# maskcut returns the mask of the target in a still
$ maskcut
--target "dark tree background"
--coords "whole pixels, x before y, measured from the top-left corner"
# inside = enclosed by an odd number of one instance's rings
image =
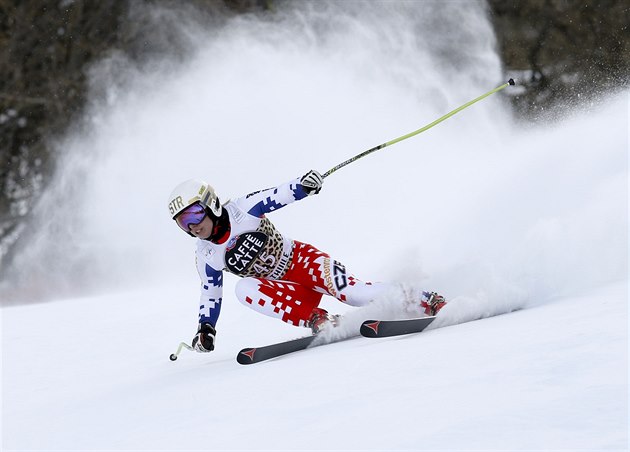
[[[178,37],[171,34],[167,22],[155,23],[138,12],[146,3],[172,6],[172,10],[195,8],[195,16],[208,23],[219,22],[232,15],[255,11],[263,14],[274,8],[275,0],[55,0],[0,0],[0,273],[10,260],[12,245],[18,238],[22,219],[55,170],[54,150],[50,143],[80,117],[86,102],[86,69],[109,52],[121,51],[138,63],[151,60],[152,55],[168,53],[181,57],[185,56],[185,45],[178,46]],[[545,115],[561,114],[565,108],[598,99],[601,93],[628,88],[630,69],[629,39],[630,7],[627,0],[487,0],[489,15],[494,25],[506,75],[513,76],[527,89],[512,98],[515,110],[524,120],[533,121]]]
[[[581,103],[593,101],[603,93],[627,88],[630,74],[630,2],[623,0],[601,0],[595,1],[581,0],[488,0],[503,62],[507,72],[513,72],[527,88],[524,94],[515,98],[514,103],[519,113],[530,119],[538,118],[547,110],[559,114],[568,108],[577,106]]]

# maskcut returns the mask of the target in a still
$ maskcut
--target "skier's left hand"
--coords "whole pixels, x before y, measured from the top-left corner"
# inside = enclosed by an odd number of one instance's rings
[[[199,325],[197,334],[192,341],[192,346],[195,351],[199,352],[206,353],[210,352],[214,350],[214,344],[215,340],[216,332],[215,328],[209,323],[203,323]]]
[[[300,180],[301,185],[308,196],[319,193],[322,187],[323,183],[323,178],[319,172],[315,170],[311,170],[303,176]]]

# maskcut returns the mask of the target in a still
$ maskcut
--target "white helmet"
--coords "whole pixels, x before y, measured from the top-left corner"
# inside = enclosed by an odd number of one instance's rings
[[[178,214],[191,205],[198,202],[205,208],[207,207],[216,217],[220,217],[222,212],[222,208],[218,198],[213,188],[207,183],[200,180],[192,179],[184,182],[175,187],[170,196],[168,205],[170,217],[174,219]]]

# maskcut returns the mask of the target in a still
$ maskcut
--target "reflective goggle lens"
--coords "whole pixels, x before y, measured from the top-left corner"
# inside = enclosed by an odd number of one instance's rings
[[[190,232],[190,226],[199,224],[205,217],[206,213],[204,207],[197,203],[190,206],[181,212],[175,219],[179,227],[186,232]]]

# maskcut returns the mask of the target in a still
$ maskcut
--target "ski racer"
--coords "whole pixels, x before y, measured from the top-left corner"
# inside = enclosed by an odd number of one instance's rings
[[[252,193],[222,205],[213,188],[202,180],[188,180],[177,186],[169,196],[169,215],[185,233],[197,238],[196,255],[197,268],[201,281],[201,291],[198,330],[191,344],[197,352],[210,352],[215,348],[216,324],[220,313],[223,296],[223,269],[242,278],[237,284],[235,290],[238,301],[261,313],[281,320],[289,324],[310,328],[315,335],[328,323],[335,325],[337,318],[318,306],[323,295],[327,294],[350,306],[364,306],[393,286],[387,283],[365,282],[354,277],[343,264],[309,244],[288,238],[277,230],[266,215],[289,204],[320,192],[324,180],[317,171],[311,170],[303,176],[275,187]],[[447,303],[442,296],[424,291],[420,304],[428,315],[434,315]]]

